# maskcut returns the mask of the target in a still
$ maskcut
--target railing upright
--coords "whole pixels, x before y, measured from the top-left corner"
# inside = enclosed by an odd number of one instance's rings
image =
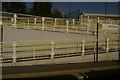
[[[0,62],[2,62],[2,44],[1,46],[2,42],[0,42]]]
[[[89,34],[89,20],[86,26],[86,34]]]
[[[15,14],[13,16],[14,20],[14,24],[13,25],[15,29],[16,27],[17,23],[16,25],[17,19],[17,15]]]
[[[81,20],[81,25],[83,20],[83,15],[81,15],[80,22]]]
[[[115,44],[116,42],[115,47],[116,45],[115,49],[117,52],[118,48],[118,42],[116,40]]]
[[[67,19],[66,24],[66,32],[68,32],[68,27],[69,21]]]
[[[51,42],[51,59],[54,59],[55,51],[55,42]]]
[[[13,48],[13,53],[12,57],[13,59],[13,63],[16,63],[16,57],[17,59],[16,50],[16,46],[17,46],[16,42],[13,42],[12,46]]]
[[[14,19],[12,17],[11,20],[12,26],[14,23]]]
[[[55,19],[54,26],[54,30],[55,32],[55,28],[57,25],[57,19]]]
[[[44,31],[45,23],[45,19],[46,18],[42,17],[42,31]]]
[[[34,18],[34,26],[35,24],[34,28],[36,28],[36,20],[38,19]]]
[[[28,19],[28,29],[29,27],[30,21]]]
[[[107,38],[106,41],[106,53],[110,52],[109,51],[109,38]]]
[[[34,46],[33,51],[33,59],[35,59],[35,51],[36,51]]]
[[[75,20],[75,19],[73,19],[73,26],[74,28]]]
[[[82,55],[84,55],[85,49],[85,43],[84,45],[85,41],[83,38],[82,43]]]

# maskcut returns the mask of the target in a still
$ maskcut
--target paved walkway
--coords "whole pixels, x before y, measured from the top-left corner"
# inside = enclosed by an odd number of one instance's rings
[[[2,70],[3,70],[2,77],[5,78],[18,78],[33,77],[48,76],[55,75],[68,74],[82,72],[87,72],[93,70],[102,70],[115,69],[120,68],[120,64],[116,61],[101,61],[103,62],[93,63],[95,62],[83,63],[78,63],[68,64],[64,64],[48,65],[41,65],[27,66],[7,67],[3,67]]]

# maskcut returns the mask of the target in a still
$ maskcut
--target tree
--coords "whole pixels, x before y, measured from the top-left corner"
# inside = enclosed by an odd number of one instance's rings
[[[2,10],[5,11],[15,13],[26,13],[27,12],[25,3],[23,2],[3,2],[2,5]]]
[[[60,10],[56,9],[52,9],[51,17],[58,18],[63,18],[64,16],[63,12]]]
[[[49,17],[51,13],[51,10],[52,6],[51,2],[33,2],[32,13],[34,15],[40,16]]]
[[[9,3],[7,2],[2,2],[2,11],[7,11],[9,8]]]

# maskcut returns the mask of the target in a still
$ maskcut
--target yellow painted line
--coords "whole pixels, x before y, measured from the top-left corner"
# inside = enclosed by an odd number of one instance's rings
[[[94,52],[94,48],[93,50],[85,50],[85,52],[91,51]],[[86,48],[85,47],[85,49],[86,49]]]
[[[51,49],[51,47],[43,47],[39,48],[35,48],[36,50],[41,49]],[[34,48],[33,47],[33,49],[34,49]]]
[[[85,41],[85,43],[95,43],[97,41]]]
[[[67,45],[76,44],[80,44],[81,42],[80,43],[76,42],[71,42],[67,41],[69,42],[56,42],[56,45]]]
[[[111,40],[110,38],[109,42],[118,41],[120,41],[120,40],[116,39]]]
[[[26,54],[26,55],[30,53],[35,53],[32,51],[28,51],[30,52],[18,52],[15,54]]]
[[[105,40],[96,40],[99,42],[105,42]]]
[[[10,50],[3,50],[3,52],[6,52],[13,51],[12,47]]]
[[[94,48],[94,46],[85,46],[85,49]]]
[[[55,21],[49,21],[45,20],[45,22],[55,23],[53,22]]]
[[[88,46],[95,46],[97,44],[94,43],[92,44],[85,44],[86,48]]]
[[[15,53],[17,54],[26,54],[33,53],[44,52],[50,52],[52,50],[50,49],[51,50],[46,50],[36,51],[32,51],[20,52]]]
[[[5,47],[0,47],[3,48],[12,48],[12,46],[3,46]]]
[[[11,23],[11,24],[13,23],[9,20],[6,21],[2,20],[3,24],[4,22],[7,23]]]
[[[99,47],[99,45],[106,46],[106,44],[98,44]]]
[[[28,43],[29,44],[18,44],[17,47],[26,47],[39,46],[46,46],[51,44],[49,43],[36,43],[32,44]]]
[[[74,27],[68,27],[68,29],[72,29],[76,30],[76,28]]]
[[[66,28],[65,26],[55,26],[55,28],[67,29]]]
[[[45,30],[49,30],[54,31],[54,29],[46,28],[45,29]]]
[[[2,18],[10,18],[10,19],[14,17],[10,17],[2,16]]]
[[[4,48],[7,48],[8,47],[12,48],[12,45],[8,44],[3,45],[0,47]]]
[[[62,25],[66,26],[66,23],[63,23],[57,22],[57,25]]]
[[[50,52],[51,54],[51,49],[49,50],[45,50],[39,51],[35,51],[36,53],[41,52]]]
[[[110,46],[116,46],[116,44],[107,44]]]
[[[16,51],[26,51],[31,50],[35,50],[35,48],[27,48],[29,49],[25,48],[27,49],[16,49]]]
[[[23,26],[21,25],[26,26],[42,26],[42,24],[40,23],[35,23],[37,24],[33,23],[28,23],[20,22],[22,23],[17,23],[17,25],[19,25]]]
[[[73,46],[67,46],[55,47],[56,48],[67,48],[72,47],[70,48],[75,47],[77,47],[77,45]]]
[[[46,27],[53,27],[54,29],[54,25],[45,24]]]
[[[31,21],[34,22],[35,21],[34,18],[32,18],[32,19],[28,17],[29,18],[23,17],[25,18],[18,17],[17,20],[20,20],[18,21],[23,20],[24,20],[28,21],[28,19],[30,23]],[[38,19],[36,21],[43,21],[39,19]]]
[[[0,54],[4,56],[5,55],[7,55],[12,56],[13,53],[3,53],[5,54]],[[7,56],[5,56],[5,57],[6,57]],[[3,56],[3,58],[4,58],[4,57]]]
[[[82,48],[76,48],[78,47],[74,48],[70,48],[60,49],[54,50],[57,51],[65,51],[70,50],[68,51],[72,50],[75,50],[80,49]]]

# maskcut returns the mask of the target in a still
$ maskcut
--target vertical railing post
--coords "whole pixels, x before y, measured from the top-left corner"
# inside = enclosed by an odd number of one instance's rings
[[[13,48],[13,53],[12,57],[13,59],[13,63],[16,63],[16,57],[17,59],[16,52],[16,46],[17,46],[16,42],[13,42],[12,46]]]
[[[79,47],[80,47],[78,42],[77,44],[77,53],[79,53],[80,52]]]
[[[55,30],[55,28],[57,24],[57,19],[55,19],[54,28],[54,32]]]
[[[84,55],[85,49],[85,44],[84,46],[85,40],[83,38],[82,43],[82,55]]]
[[[38,19],[34,18],[34,26],[35,24],[34,28],[36,28],[36,20]]]
[[[54,59],[55,51],[55,42],[51,42],[51,59]]]
[[[94,47],[94,54],[96,51],[96,43],[93,44],[95,44]]]
[[[2,55],[2,49],[1,51],[2,48],[2,44],[1,46],[2,42],[0,42],[0,52]],[[0,55],[0,57],[1,57],[1,56]]]
[[[115,47],[116,45],[115,49],[117,52],[118,48],[118,42],[116,40],[115,44],[116,42]]]
[[[29,19],[28,21],[28,29],[29,27]]]
[[[87,23],[86,28],[87,30],[86,29],[86,34],[90,33],[89,32],[89,24],[90,26],[89,19],[89,15],[87,18],[88,19],[88,23]]]
[[[12,26],[14,23],[14,19],[12,17],[11,20]]]
[[[15,29],[16,27],[17,23],[16,25],[17,19],[17,15],[15,14],[13,15],[14,19],[14,25],[13,25]]]
[[[100,20],[98,16],[98,21],[97,21],[99,24]]]
[[[73,18],[73,26],[74,28],[75,21]]]
[[[82,14],[80,19],[81,21],[81,25],[83,20],[83,15]]]
[[[2,53],[3,55],[2,50],[2,44],[1,46],[2,42],[0,42],[0,55],[1,53],[0,58],[0,62],[2,62]]]
[[[43,18],[42,16],[42,31],[44,31],[45,21],[44,23],[45,19],[44,16]]]
[[[33,51],[33,59],[35,59],[35,51],[36,51],[34,46]]]
[[[69,21],[67,19],[66,24],[66,30],[68,33],[68,25]]]
[[[109,49],[109,38],[106,38],[106,53],[108,53]]]

